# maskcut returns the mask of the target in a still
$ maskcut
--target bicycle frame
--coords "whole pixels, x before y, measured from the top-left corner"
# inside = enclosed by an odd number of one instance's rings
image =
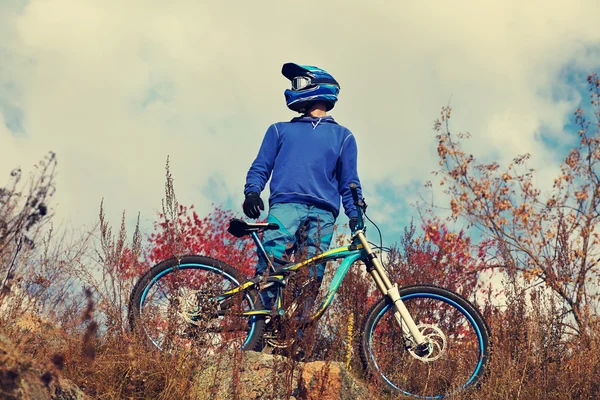
[[[318,264],[341,259],[343,259],[335,274],[328,289],[327,294],[315,313],[309,317],[310,321],[317,319],[321,316],[330,304],[342,281],[352,264],[366,257],[365,256],[362,245],[352,244],[351,245],[330,250],[321,254],[298,263],[291,265],[287,265],[280,268],[275,268],[270,263],[270,269],[273,274],[268,276],[268,282],[278,283],[283,287],[285,283],[286,274],[308,267],[312,264]],[[223,299],[244,290],[257,286],[257,282],[250,280],[222,294]],[[253,310],[242,313],[244,315],[271,315],[271,310]],[[282,309],[280,290],[276,299],[276,310],[281,316],[286,311]],[[260,243],[257,234],[253,232],[251,235],[256,242]]]
[[[400,297],[397,284],[392,284],[383,266],[371,248],[367,240],[361,223],[358,230],[353,234],[351,245],[330,250],[301,262],[292,265],[275,268],[268,257],[256,232],[250,233],[259,249],[259,253],[267,260],[270,270],[273,274],[268,276],[268,282],[279,282],[282,288],[285,284],[285,274],[307,267],[312,264],[318,264],[339,259],[343,259],[335,274],[325,297],[315,313],[308,318],[310,322],[319,318],[325,311],[330,304],[342,281],[352,264],[360,260],[364,262],[369,273],[373,278],[381,293],[390,297],[396,309],[394,316],[399,326],[405,334],[410,334],[418,346],[426,346],[425,340]],[[220,301],[258,285],[255,281],[249,280],[219,296]],[[258,315],[271,315],[271,310],[252,310],[242,313],[247,316]],[[276,311],[283,316],[285,312],[281,303],[281,288],[277,292]]]

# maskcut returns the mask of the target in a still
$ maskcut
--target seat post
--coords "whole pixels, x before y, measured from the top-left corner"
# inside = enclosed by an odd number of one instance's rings
[[[255,231],[251,231],[250,235],[255,243],[258,250],[258,256],[263,258],[266,261],[268,268],[269,266],[268,270],[273,270],[273,265],[263,245],[258,236],[258,233]]]

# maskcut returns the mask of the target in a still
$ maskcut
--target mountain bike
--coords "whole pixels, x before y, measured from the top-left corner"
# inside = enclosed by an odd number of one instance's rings
[[[169,352],[179,348],[208,353],[224,346],[234,346],[242,349],[259,351],[266,345],[279,345],[265,322],[287,317],[298,304],[285,298],[285,290],[299,272],[316,263],[341,260],[323,299],[302,323],[314,323],[325,313],[350,266],[362,263],[381,294],[381,298],[368,311],[360,334],[359,353],[365,372],[379,381],[389,392],[421,398],[442,398],[462,390],[476,387],[483,377],[490,358],[490,331],[480,312],[464,297],[443,288],[431,285],[413,285],[400,288],[392,282],[384,266],[366,237],[366,204],[359,197],[355,185],[350,184],[351,192],[358,211],[358,222],[349,245],[330,250],[303,261],[287,263],[273,261],[267,254],[259,238],[260,231],[279,228],[275,223],[249,223],[239,219],[231,219],[228,232],[239,238],[250,236],[256,245],[259,255],[267,260],[269,274],[263,277],[247,278],[234,268],[219,260],[197,255],[168,259],[152,267],[136,284],[131,296],[129,316],[132,329],[160,350]],[[267,288],[276,289],[274,309],[265,309],[259,292]]]

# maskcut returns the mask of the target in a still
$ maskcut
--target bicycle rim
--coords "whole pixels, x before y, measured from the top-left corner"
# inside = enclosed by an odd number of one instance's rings
[[[454,295],[450,295],[434,290],[417,291],[407,294],[401,294],[402,299],[419,328],[429,342],[429,349],[426,355],[421,356],[407,349],[405,340],[393,315],[393,308],[391,302],[386,302],[378,313],[370,326],[368,341],[368,351],[369,363],[392,391],[419,398],[442,398],[475,385],[483,375],[488,351],[488,333],[485,324],[474,308],[469,303]]]

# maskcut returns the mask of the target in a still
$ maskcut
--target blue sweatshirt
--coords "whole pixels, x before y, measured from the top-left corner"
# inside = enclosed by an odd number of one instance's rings
[[[357,185],[359,196],[362,197],[360,183],[357,172],[357,145],[354,137],[348,129],[336,123],[330,115],[322,118],[298,117],[288,122],[275,123],[268,128],[257,156],[247,174],[244,194],[251,192],[261,192],[271,176],[269,204],[284,203],[297,203],[313,205],[333,212],[336,218],[340,212],[340,195],[347,217],[357,216],[357,212],[353,202],[349,186],[352,182]]]

